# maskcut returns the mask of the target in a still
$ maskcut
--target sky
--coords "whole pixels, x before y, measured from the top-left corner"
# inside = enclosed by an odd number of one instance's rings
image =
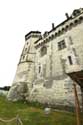
[[[37,31],[37,30],[42,32],[42,34],[46,31],[52,30],[51,29],[51,24],[54,23],[56,27],[56,25],[57,25],[66,19],[65,14],[67,12],[68,12],[70,16],[71,14],[74,9],[78,9],[83,7],[83,1],[81,0],[0,0],[0,84],[1,88],[3,86],[12,85],[13,80],[16,72],[17,65],[19,61],[20,56],[22,51],[22,49],[25,43],[25,41],[24,37],[28,32],[33,31]]]

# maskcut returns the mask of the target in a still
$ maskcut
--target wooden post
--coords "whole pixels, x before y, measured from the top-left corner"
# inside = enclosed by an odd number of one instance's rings
[[[18,121],[19,116],[17,114],[16,119],[16,124],[19,125],[19,119]]]
[[[80,106],[78,96],[77,94],[76,83],[73,83],[74,89],[75,99],[75,103],[76,113],[77,125],[81,125],[80,116]]]
[[[81,88],[81,92],[82,104],[82,114],[83,112],[83,87],[79,87]]]

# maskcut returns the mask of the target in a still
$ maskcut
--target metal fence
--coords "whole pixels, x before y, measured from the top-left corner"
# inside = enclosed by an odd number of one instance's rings
[[[17,116],[11,119],[8,119],[10,120],[0,118],[0,125],[23,125],[23,123],[18,114]]]

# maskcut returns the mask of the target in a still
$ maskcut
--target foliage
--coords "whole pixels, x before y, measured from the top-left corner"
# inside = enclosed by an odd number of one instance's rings
[[[5,87],[0,87],[0,91],[1,90],[9,91],[10,87],[11,86],[3,86]]]

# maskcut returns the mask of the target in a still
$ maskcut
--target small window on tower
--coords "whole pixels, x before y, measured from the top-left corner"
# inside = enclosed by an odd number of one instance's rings
[[[25,57],[25,55],[23,55],[23,60]]]
[[[69,64],[72,65],[73,63],[71,56],[68,56]]]
[[[40,52],[41,56],[41,57],[45,55],[46,53],[47,55],[47,47],[45,46],[44,45],[41,49],[41,54]]]

